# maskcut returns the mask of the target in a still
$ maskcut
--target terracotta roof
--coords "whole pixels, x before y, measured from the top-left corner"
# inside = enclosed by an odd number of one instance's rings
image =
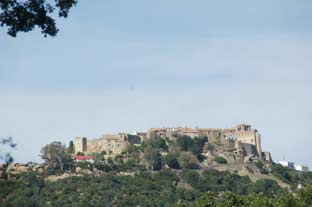
[[[93,156],[88,156],[76,155],[75,158],[75,160],[88,160],[96,158]]]

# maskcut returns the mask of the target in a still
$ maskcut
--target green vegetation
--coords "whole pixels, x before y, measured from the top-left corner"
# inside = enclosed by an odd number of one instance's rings
[[[227,160],[223,157],[219,156],[216,156],[214,159],[214,161],[220,164],[227,164]]]
[[[312,172],[299,172],[293,169],[291,169],[287,167],[283,167],[282,165],[278,164],[273,164],[272,169],[272,174],[285,182],[291,185],[294,190],[296,188],[298,184],[301,184],[305,186],[310,185],[312,185]]]
[[[42,148],[41,153],[41,157],[45,162],[47,165],[53,167],[53,168],[62,170],[67,169],[71,169],[73,164],[73,161],[70,155],[67,151],[65,145],[64,145],[60,142],[53,142],[50,144],[48,144]]]
[[[312,187],[307,187],[312,184],[312,173],[299,173],[291,169],[282,167],[281,165],[273,164],[271,173],[291,185],[295,189],[299,183],[308,188],[298,191],[294,194],[290,194],[279,186],[275,180],[267,179],[259,179],[253,183],[248,176],[243,176],[225,171],[207,170],[201,167],[201,155],[206,144],[207,138],[193,138],[182,136],[173,141],[166,140],[160,137],[147,141],[141,146],[131,146],[123,153],[114,157],[105,157],[103,152],[92,154],[95,158],[94,163],[88,162],[74,162],[69,155],[72,149],[72,144],[67,149],[59,142],[53,142],[42,149],[41,155],[47,165],[42,172],[31,172],[10,175],[9,180],[3,172],[0,181],[0,205],[4,207],[14,206],[19,207],[71,206],[78,207],[92,206],[125,207],[135,206],[168,207],[174,206],[185,207],[241,207],[311,207]],[[52,181],[50,175],[61,175],[66,172],[71,176]],[[213,159],[218,163],[227,164],[227,159],[218,156]],[[262,161],[257,161],[255,164],[260,171],[266,169]]]
[[[124,207],[137,206],[175,206],[178,202],[188,204],[194,201],[209,192],[213,192],[216,194],[229,191],[241,195],[256,195],[260,193],[269,198],[273,198],[284,191],[273,180],[260,180],[253,184],[248,177],[242,177],[238,175],[227,172],[220,172],[211,170],[200,173],[196,170],[190,170],[186,169],[181,171],[167,169],[155,172],[150,172],[142,169],[130,176],[122,175],[117,175],[112,172],[98,176],[91,175],[75,176],[53,182],[44,180],[44,175],[36,173],[24,173],[17,176],[15,181],[0,181],[0,200],[1,206],[21,206],[25,207],[30,206],[87,206],[120,206]],[[180,187],[179,182],[187,183],[190,187]],[[113,169],[113,165],[107,164]]]
[[[264,168],[264,164],[261,160],[257,160],[257,162],[255,164],[261,174],[268,174],[268,172],[266,168]]]
[[[199,162],[196,156],[190,152],[181,152],[178,160],[179,160],[180,165],[182,168],[195,169],[196,169],[200,168],[199,163]]]
[[[258,160],[255,165],[256,165],[258,169],[262,169],[264,166],[263,162],[260,160]]]
[[[205,192],[209,191],[218,192],[228,191],[233,192],[239,194],[243,194],[245,195],[251,193],[257,193],[262,192],[269,196],[271,196],[278,192],[281,192],[282,190],[275,181],[266,179],[259,179],[256,183],[252,183],[248,176],[241,176],[227,172],[222,172],[214,170],[206,170],[200,173],[194,170],[183,170],[181,177],[187,181],[193,188],[201,192]]]
[[[144,152],[143,158],[147,161],[149,169],[156,171],[163,169],[166,164],[169,168],[174,169],[186,168],[191,169],[200,169],[200,163],[204,158],[202,154],[204,146],[207,141],[207,137],[198,137],[192,138],[188,136],[180,136],[182,137],[177,137],[176,141],[172,141],[166,140],[161,137],[157,137],[153,139],[145,141],[142,145],[142,147],[137,149],[136,152]],[[128,153],[132,154],[134,150],[132,148]]]
[[[182,137],[178,137],[176,142],[178,147],[181,151],[187,151],[191,152],[196,156],[198,160],[202,161],[203,159],[202,155],[201,154],[204,146],[208,139],[207,137],[198,137],[192,138],[188,136],[180,136]]]
[[[265,196],[264,194],[250,194],[246,196],[239,195],[232,193],[228,192],[224,192],[219,194],[211,192],[207,193],[196,201],[190,204],[180,204],[176,206],[181,207],[308,207],[312,206],[312,187],[310,187],[305,189],[299,190],[294,194],[288,193],[282,193],[273,198]]]
[[[165,156],[165,162],[170,168],[175,169],[180,169],[180,165],[178,160],[177,157],[178,157],[176,153],[171,153],[173,152],[169,153]]]

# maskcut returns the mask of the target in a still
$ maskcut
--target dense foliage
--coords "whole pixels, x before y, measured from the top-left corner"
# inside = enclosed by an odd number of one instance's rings
[[[273,198],[269,197],[262,194],[250,194],[246,196],[243,196],[228,192],[224,193],[217,194],[212,192],[207,193],[202,197],[195,202],[191,204],[179,204],[178,207],[312,207],[312,186],[304,189],[299,190],[294,194],[284,192],[280,194]]]
[[[176,142],[177,144],[177,145],[181,151],[189,151],[193,153],[200,161],[203,159],[202,154],[201,155],[204,146],[208,139],[207,137],[197,137],[193,138],[183,135],[185,136],[178,137]]]
[[[227,172],[222,172],[214,170],[204,170],[201,174],[197,171],[193,170],[184,170],[180,176],[187,181],[193,188],[203,192],[211,191],[216,192],[230,191],[239,194],[245,195],[251,193],[257,193],[262,192],[268,196],[273,196],[277,193],[282,191],[278,184],[273,180],[267,179],[260,179],[253,183],[250,181],[249,177],[245,176],[241,176]]]
[[[277,164],[273,164],[272,169],[272,174],[280,179],[286,183],[290,184],[291,185],[293,189],[297,187],[298,184],[305,185],[305,186],[310,185],[312,185],[312,172],[299,172],[293,169],[286,167],[281,166],[283,165]]]
[[[229,191],[242,195],[248,195],[251,193],[262,193],[272,198],[282,191],[274,181],[260,180],[253,184],[248,177],[242,177],[238,175],[227,172],[209,171],[205,171],[201,173],[195,170],[172,170],[168,169],[155,172],[146,171],[143,169],[130,175],[118,175],[114,173],[108,173],[104,175],[96,176],[92,175],[78,176],[71,177],[53,182],[44,180],[45,177],[41,174],[31,173],[24,173],[17,176],[16,181],[0,181],[0,200],[1,206],[19,206],[23,207],[32,206],[79,206],[83,207],[90,206],[120,206],[124,207],[131,206],[173,206],[179,203],[186,203],[193,202],[198,199],[208,191],[217,193]],[[185,186],[187,183],[190,187]]]

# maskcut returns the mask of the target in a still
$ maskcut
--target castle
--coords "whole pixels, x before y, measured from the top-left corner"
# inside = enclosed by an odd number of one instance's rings
[[[81,152],[85,154],[89,154],[102,152],[107,155],[116,155],[123,152],[131,145],[141,145],[142,142],[147,139],[154,139],[157,137],[162,137],[170,140],[174,140],[180,136],[188,136],[192,138],[197,137],[208,137],[208,143],[209,143],[225,147],[233,152],[233,156],[236,157],[241,158],[247,155],[270,161],[271,157],[269,152],[262,152],[261,143],[261,136],[256,129],[252,129],[251,125],[245,124],[240,124],[230,128],[190,128],[185,127],[171,128],[151,128],[146,132],[134,133],[136,134],[119,133],[116,135],[104,135],[96,139],[89,140],[86,138],[79,137],[74,139],[74,150],[75,154]]]
[[[137,135],[132,135],[124,133],[119,133],[116,135],[104,135],[99,138],[90,140],[84,137],[79,137],[75,138],[74,143],[74,150],[75,154],[79,153],[79,152],[87,154],[97,153],[104,152],[104,154],[111,155],[116,155],[121,153],[126,150],[127,147],[132,144],[133,145],[140,145],[142,142],[143,137],[141,137]]]

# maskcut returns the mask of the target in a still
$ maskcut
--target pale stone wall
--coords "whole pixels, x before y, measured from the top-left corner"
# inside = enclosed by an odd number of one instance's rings
[[[243,143],[253,145],[256,147],[257,151],[257,156],[260,157],[261,157],[262,153],[261,146],[261,138],[259,133],[255,130],[251,131],[247,131],[239,132],[235,133],[237,140]]]
[[[86,148],[84,151],[83,142],[83,138],[77,137],[79,138],[75,138],[74,142],[75,154],[79,152],[83,152],[87,154],[97,153],[104,152],[109,155],[110,154],[114,155],[119,154],[126,150],[129,145],[131,144],[135,144],[137,145],[141,143],[142,139],[140,136],[136,135],[130,135],[122,133],[120,133],[116,135],[104,135],[97,139],[86,140]],[[128,137],[130,137],[129,141]]]
[[[75,153],[79,152],[83,152],[83,142],[81,137],[78,137],[74,139],[74,149]]]
[[[127,141],[126,143],[125,135],[119,134],[117,135],[104,135],[100,138],[98,139],[88,140],[87,143],[87,149],[86,153],[89,154],[91,154],[97,152],[106,152],[106,154],[119,154],[123,151],[125,150],[128,145]],[[76,153],[83,148],[77,148],[79,149],[75,150]]]

